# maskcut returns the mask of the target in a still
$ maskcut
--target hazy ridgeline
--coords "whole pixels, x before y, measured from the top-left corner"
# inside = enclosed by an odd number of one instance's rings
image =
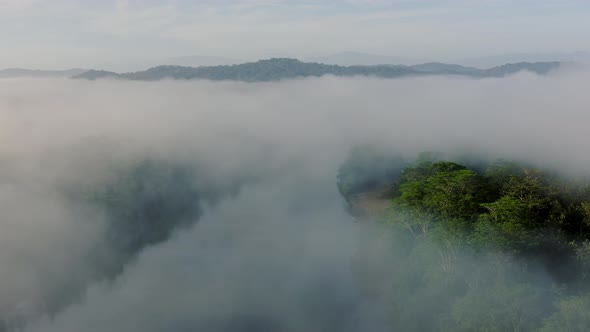
[[[554,169],[568,176],[587,176],[590,157],[587,145],[588,74],[560,72],[544,77],[524,74],[501,79],[420,78],[395,80],[323,78],[272,83],[151,82],[40,80],[0,80],[0,269],[0,313],[6,329],[25,327],[25,331],[346,331],[421,330],[438,321],[429,306],[455,295],[451,292],[392,293],[392,282],[411,280],[402,276],[406,266],[423,264],[437,251],[423,250],[424,256],[414,261],[399,259],[404,242],[384,242],[384,236],[370,224],[354,223],[336,189],[336,172],[352,147],[367,143],[411,158],[421,151],[434,150],[454,154],[473,153],[481,156],[523,160]],[[496,257],[472,261],[462,273],[487,273]],[[544,285],[549,293],[555,286],[541,268],[533,285]],[[551,315],[554,297],[541,293],[537,298]],[[467,309],[476,307],[468,302],[451,317],[478,316]],[[420,312],[397,317],[400,308],[417,308]],[[516,280],[522,277],[516,272],[507,276]],[[521,330],[541,327],[522,325]]]

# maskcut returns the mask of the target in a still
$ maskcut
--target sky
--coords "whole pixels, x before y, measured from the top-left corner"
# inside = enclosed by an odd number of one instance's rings
[[[586,0],[350,0],[295,1],[289,0],[103,0],[0,0],[0,34],[2,45],[0,68],[13,67],[44,68],[98,67],[110,63],[125,63],[194,55],[219,56],[247,60],[279,56],[303,58],[349,51],[440,60],[500,54],[586,51],[590,50],[587,33],[590,29],[590,2]]]

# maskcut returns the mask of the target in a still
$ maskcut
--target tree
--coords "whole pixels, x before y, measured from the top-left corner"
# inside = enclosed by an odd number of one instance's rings
[[[563,299],[557,303],[557,311],[547,319],[541,331],[544,332],[586,332],[590,326],[590,294],[584,294],[586,295],[569,297]]]
[[[448,162],[425,162],[413,167],[404,169],[400,186],[400,195],[397,201],[401,206],[410,208],[445,218],[451,218],[472,219],[477,213],[484,194],[483,180],[481,176],[459,164]]]
[[[512,283],[508,284],[497,283],[470,289],[465,296],[456,301],[453,306],[452,315],[459,331],[530,331],[539,326],[541,319],[546,312],[544,305],[543,292],[532,285]]]

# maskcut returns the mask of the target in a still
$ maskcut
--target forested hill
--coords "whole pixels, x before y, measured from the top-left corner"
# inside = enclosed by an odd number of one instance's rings
[[[331,75],[343,77],[362,76],[369,76],[383,78],[395,78],[413,76],[444,75],[454,75],[478,78],[495,77],[501,77],[523,71],[527,71],[542,75],[560,67],[563,63],[557,62],[544,62],[508,64],[488,69],[481,69],[457,65],[438,63],[429,63],[411,66],[397,65],[351,66],[344,66],[302,62],[296,59],[280,58],[274,58],[255,62],[233,65],[193,67],[173,66],[168,65],[154,67],[144,71],[125,73],[91,70],[75,76],[72,78],[93,80],[104,78],[110,78],[149,81],[167,79],[189,80],[193,79],[216,80],[230,80],[250,82],[259,82],[308,77],[320,77],[326,75]]]
[[[366,292],[393,306],[388,312],[393,331],[589,331],[590,313],[590,180],[586,177],[574,179],[554,171],[541,169],[530,164],[504,160],[493,161],[466,156],[449,160],[436,153],[424,153],[412,162],[398,156],[378,153],[368,148],[354,150],[338,172],[338,188],[350,210],[363,221],[373,220],[380,239],[364,241],[354,263],[354,268],[359,278],[368,286]],[[387,248],[387,256],[379,255],[381,248]]]

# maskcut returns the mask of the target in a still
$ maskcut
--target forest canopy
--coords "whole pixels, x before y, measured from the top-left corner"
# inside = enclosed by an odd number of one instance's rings
[[[338,187],[349,209],[357,216],[375,215],[370,200],[385,200],[388,206],[377,214],[377,230],[382,233],[377,242],[370,236],[359,252],[355,267],[362,283],[377,301],[389,302],[392,327],[419,331],[438,330],[461,331],[581,331],[590,324],[590,293],[587,285],[590,277],[590,181],[583,178],[574,179],[555,171],[520,162],[505,160],[482,160],[471,158],[444,158],[438,153],[423,153],[410,163],[399,157],[386,157],[372,149],[355,149],[339,170]],[[372,259],[371,255],[382,252],[384,245],[392,257]]]

